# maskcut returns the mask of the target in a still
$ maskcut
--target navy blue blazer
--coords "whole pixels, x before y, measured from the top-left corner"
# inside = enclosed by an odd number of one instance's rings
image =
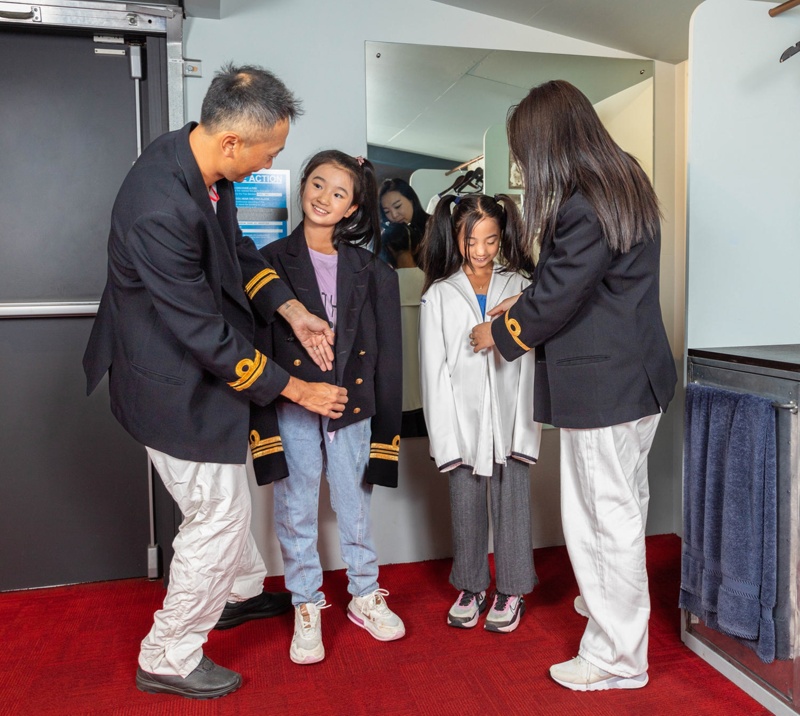
[[[492,334],[499,352],[509,361],[535,347],[534,420],[566,428],[598,428],[627,422],[664,411],[674,394],[677,375],[660,310],[659,293],[660,235],[636,244],[628,253],[612,252],[605,239],[596,212],[583,195],[576,192],[560,208],[553,238],[543,245],[532,283],[522,294],[516,305],[492,323]]]
[[[233,184],[223,179],[216,184],[220,198],[216,215],[188,141],[194,123],[156,138],[146,149],[125,178],[113,208],[108,246],[108,278],[83,361],[90,393],[108,370],[112,413],[137,441],[178,458],[192,461],[243,464],[247,456],[251,402],[268,405],[288,383],[289,375],[254,347],[254,309],[269,322],[280,305],[294,296],[237,226]]]
[[[371,419],[371,440],[369,461],[365,478],[368,483],[396,487],[402,412],[402,348],[398,276],[395,271],[369,251],[342,241],[338,245],[337,286],[337,320],[333,371],[323,371],[312,361],[284,321],[275,321],[264,331],[263,344],[270,357],[293,376],[312,382],[323,381],[346,387],[348,391],[348,402],[343,416],[329,422],[329,430],[336,430],[364,419]],[[268,244],[260,252],[311,314],[327,319],[301,223],[288,237]]]

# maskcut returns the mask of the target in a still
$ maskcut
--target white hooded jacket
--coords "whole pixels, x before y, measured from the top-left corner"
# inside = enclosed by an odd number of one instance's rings
[[[475,354],[468,338],[471,329],[484,320],[474,291],[464,271],[459,269],[452,277],[434,283],[422,297],[420,313],[420,372],[424,414],[429,434],[431,455],[441,472],[461,465],[471,467],[474,474],[491,475],[494,463],[505,464],[509,456],[532,464],[538,458],[541,436],[541,425],[533,421],[534,351],[529,352],[510,364],[494,349]],[[531,282],[518,274],[504,271],[496,264],[487,292],[487,310],[504,300],[519,293]]]

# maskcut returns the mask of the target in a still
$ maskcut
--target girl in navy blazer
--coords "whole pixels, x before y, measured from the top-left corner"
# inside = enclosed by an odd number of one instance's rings
[[[333,376],[322,372],[292,335],[274,322],[269,330],[269,356],[293,376],[324,378],[348,389],[349,401],[343,416],[332,421],[286,402],[277,405],[279,433],[290,476],[275,483],[274,496],[276,530],[282,549],[286,581],[295,609],[295,626],[289,657],[297,664],[315,663],[324,658],[319,610],[326,607],[318,548],[318,499],[323,470],[330,485],[331,504],[337,515],[342,557],[347,567],[350,599],[348,617],[380,641],[399,639],[406,633],[401,619],[386,606],[386,590],[379,589],[377,557],[372,543],[369,510],[373,484],[396,487],[402,403],[402,368],[399,287],[396,273],[370,250],[379,235],[376,183],[371,163],[335,150],[319,152],[308,161],[301,175],[300,194],[304,220],[290,236],[265,246],[261,252],[308,310],[330,322],[335,332]]]
[[[534,419],[560,427],[562,528],[580,593],[575,608],[589,619],[576,657],[549,669],[555,682],[574,690],[636,689],[648,682],[647,642],[650,607],[645,560],[645,530],[648,504],[647,459],[659,419],[674,394],[676,372],[659,305],[660,214],[654,190],[638,163],[613,141],[586,97],[566,81],[553,81],[534,87],[508,118],[509,146],[523,173],[525,221],[528,235],[539,243],[541,251],[532,286],[490,311],[498,320],[474,327],[470,337],[477,352],[494,344],[508,361],[535,349]]]

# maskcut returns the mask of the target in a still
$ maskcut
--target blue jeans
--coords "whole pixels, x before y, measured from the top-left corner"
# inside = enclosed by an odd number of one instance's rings
[[[274,488],[274,511],[276,532],[280,543],[284,563],[286,588],[292,592],[293,605],[322,600],[322,570],[317,546],[318,534],[318,509],[321,476],[324,471],[329,484],[332,507],[337,516],[342,560],[347,566],[348,590],[353,596],[363,596],[377,589],[378,562],[372,540],[369,514],[372,486],[365,482],[364,475],[369,455],[370,421],[366,419],[337,431],[332,442],[325,430],[328,420],[292,403],[279,403],[278,408],[279,429],[289,469],[289,477],[276,482]]]

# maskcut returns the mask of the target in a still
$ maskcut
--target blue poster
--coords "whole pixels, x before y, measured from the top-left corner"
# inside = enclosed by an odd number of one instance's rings
[[[245,236],[249,236],[259,249],[275,240],[285,237],[290,233],[290,183],[289,170],[261,170],[248,177],[242,182],[234,183],[239,226]]]

